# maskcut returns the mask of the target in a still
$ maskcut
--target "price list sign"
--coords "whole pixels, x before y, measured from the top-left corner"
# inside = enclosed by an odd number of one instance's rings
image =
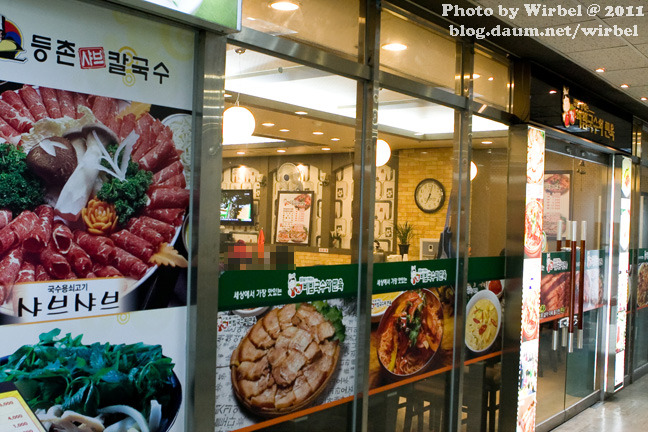
[[[16,388],[11,382],[0,383],[0,431],[9,432],[46,432],[44,428],[30,409]]]

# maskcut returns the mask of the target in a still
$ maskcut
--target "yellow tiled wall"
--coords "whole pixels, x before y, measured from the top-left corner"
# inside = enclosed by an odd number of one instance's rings
[[[409,260],[419,260],[419,244],[421,238],[431,238],[437,241],[445,225],[447,207],[452,185],[453,160],[452,162],[453,148],[440,148],[438,149],[427,149],[403,150],[399,151],[399,165],[397,173],[398,183],[397,223],[401,224],[407,221],[414,225],[414,235],[409,252]],[[422,212],[417,206],[414,199],[414,194],[417,184],[427,178],[433,178],[441,182],[446,192],[446,199],[442,208],[435,213],[430,214]]]
[[[351,255],[333,254],[310,252],[295,252],[294,254],[295,266],[300,267],[322,265],[351,264]]]

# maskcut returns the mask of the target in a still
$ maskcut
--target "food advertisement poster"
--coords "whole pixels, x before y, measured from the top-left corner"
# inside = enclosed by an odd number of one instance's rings
[[[521,319],[521,344],[520,368],[517,421],[517,432],[530,432],[535,430],[536,397],[537,393],[537,367],[540,312],[541,257],[543,238],[543,203],[545,184],[544,180],[545,142],[545,131],[529,126],[527,134],[527,169],[526,204],[524,224],[524,249],[525,255],[522,275],[523,283]]]
[[[355,277],[358,268],[353,265],[335,265],[298,268],[293,271],[271,270],[227,271],[220,277],[220,290],[231,293],[219,296],[217,350],[216,431],[254,430],[329,408],[352,400],[354,393],[355,365],[355,351],[357,332],[357,285]]]
[[[144,1],[155,4],[174,10],[191,15],[234,29],[240,28],[240,8],[241,0],[144,0]]]
[[[638,254],[637,287],[637,308],[645,308],[648,304],[648,249],[639,249]]]
[[[178,239],[189,202],[188,182],[190,165],[193,33],[78,2],[53,1],[46,3],[28,0],[3,5],[3,47],[15,47],[12,52],[2,51],[0,81],[0,174],[2,191],[0,201],[0,322],[31,322],[107,314],[186,303],[186,248]],[[69,20],[69,10],[73,7],[76,20]],[[36,20],[35,16],[47,16],[48,20]]]
[[[276,233],[275,239],[277,243],[284,243],[300,245],[309,245],[310,241],[312,204],[313,198],[313,192],[288,192],[280,191],[278,194],[278,207]]]
[[[566,222],[570,219],[570,197],[571,173],[555,172],[546,172],[544,182],[544,210],[543,225],[545,234],[549,237],[553,238],[557,238],[558,221],[562,220],[563,232],[559,234],[563,239],[567,228]]]
[[[21,325],[0,326],[0,338],[3,342],[0,348],[0,382],[12,382],[47,430],[95,430],[127,430],[133,427],[154,432],[179,432],[184,430],[184,396],[187,390],[185,373],[186,337],[185,333],[186,307],[176,307],[108,316]]]

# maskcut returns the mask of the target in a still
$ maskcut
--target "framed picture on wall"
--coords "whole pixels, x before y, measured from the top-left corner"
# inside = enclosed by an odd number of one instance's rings
[[[312,221],[312,208],[314,192],[310,191],[278,191],[277,208],[277,219],[275,235],[276,243],[304,245],[309,245]]]
[[[563,232],[561,232],[563,239],[567,228],[566,221],[571,219],[571,172],[567,171],[546,171],[544,179],[544,204],[543,225],[544,231],[548,238],[556,239],[559,219],[563,221]]]

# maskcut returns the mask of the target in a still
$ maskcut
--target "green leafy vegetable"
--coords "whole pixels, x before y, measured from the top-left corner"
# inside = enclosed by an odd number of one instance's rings
[[[147,201],[147,197],[146,192],[152,182],[153,174],[148,171],[139,169],[138,165],[131,160],[128,164],[126,175],[126,179],[122,181],[116,178],[112,177],[105,181],[97,195],[100,200],[113,203],[118,216],[118,223],[124,225],[135,213],[146,205]],[[108,147],[107,150],[112,156],[118,148],[116,144]],[[102,164],[107,165],[107,161],[102,161]]]
[[[44,188],[40,180],[30,173],[25,161],[26,155],[23,151],[10,144],[0,144],[0,208],[11,210],[15,216],[16,215],[27,209],[32,209],[43,203]]]
[[[321,314],[332,324],[335,330],[335,335],[332,340],[339,340],[340,342],[344,342],[346,336],[345,331],[346,330],[342,320],[343,316],[341,311],[338,307],[329,305],[327,301],[313,301],[312,304],[317,310]]]
[[[55,329],[48,333],[41,334],[38,344],[23,346],[8,358],[8,362],[0,368],[0,382],[13,381],[32,409],[47,408],[61,403],[63,410],[71,410],[90,416],[96,416],[98,409],[113,405],[128,405],[138,410],[148,419],[151,400],[156,400],[163,406],[171,401],[171,392],[167,389],[171,384],[173,365],[171,359],[164,357],[160,346],[151,346],[140,343],[127,345],[123,344],[117,345],[95,343],[91,345],[82,345],[81,336],[74,338],[69,334],[58,339],[61,330]]]

